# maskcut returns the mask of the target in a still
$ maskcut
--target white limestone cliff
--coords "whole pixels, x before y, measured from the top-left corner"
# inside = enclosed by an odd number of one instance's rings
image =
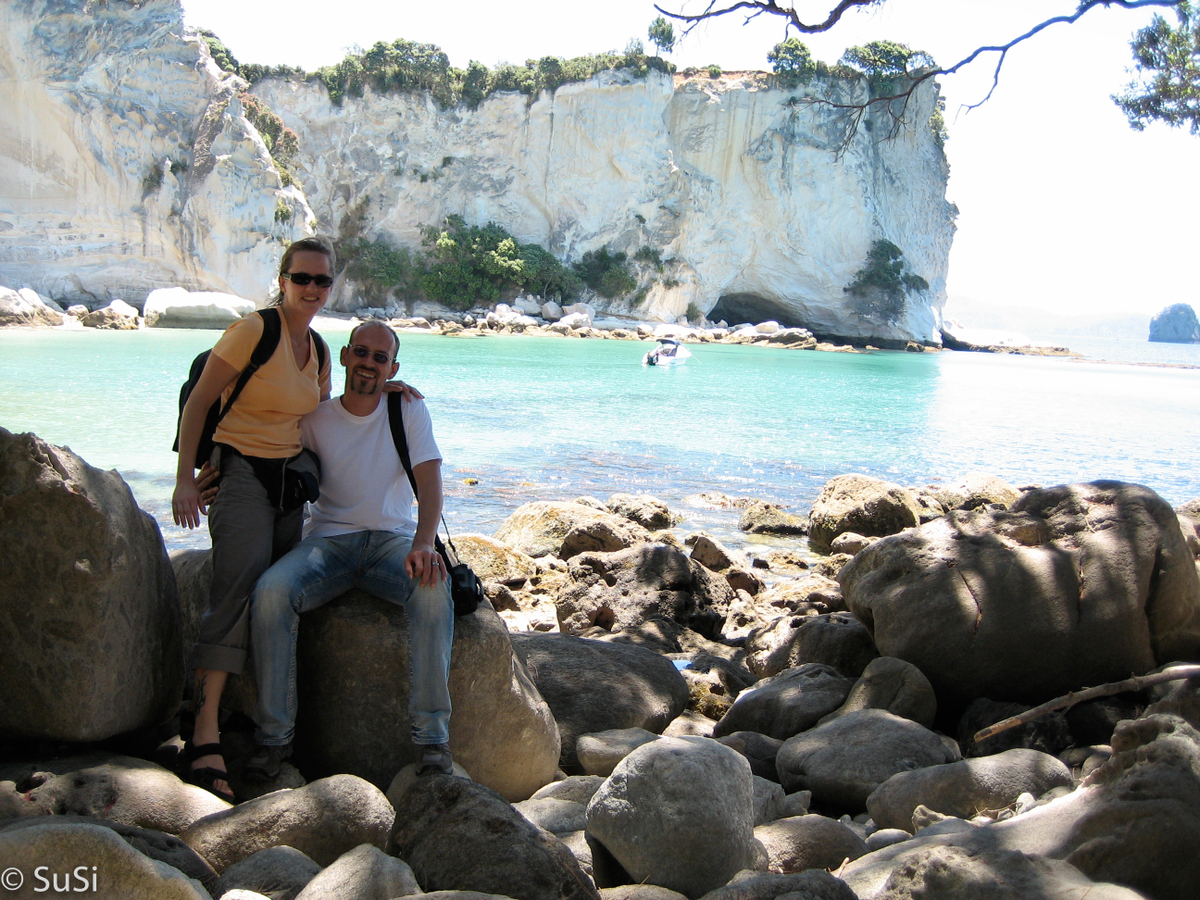
[[[118,296],[139,303],[155,288],[171,286],[230,292],[265,301],[282,246],[303,234],[311,213],[298,189],[284,189],[262,138],[243,116],[238,94],[245,84],[218,70],[201,40],[184,32],[180,0],[96,3],[85,0],[25,0],[0,5],[0,144],[0,283],[29,287],[59,300],[101,303]],[[287,221],[276,221],[281,207],[292,213]]]
[[[650,290],[636,301],[588,298],[603,312],[671,322],[691,309],[735,322],[772,319],[834,336],[937,341],[955,209],[944,199],[948,167],[927,121],[937,101],[935,85],[923,87],[897,140],[880,141],[886,122],[860,131],[842,156],[835,152],[845,131],[838,113],[804,98],[825,91],[864,96],[866,80],[823,82],[786,92],[761,72],[690,78],[608,72],[533,99],[517,93],[493,95],[476,109],[441,110],[425,95],[367,95],[333,106],[320,83],[267,80],[252,90],[299,135],[300,152],[292,163],[304,191],[283,187],[260,135],[242,114],[241,81],[217,70],[204,43],[182,27],[179,0],[28,0],[0,6],[0,110],[8,126],[0,138],[0,282],[66,301],[143,300],[153,288],[172,287],[233,293],[263,303],[283,245],[312,228],[334,234],[346,213],[366,200],[365,236],[418,246],[419,227],[459,213],[471,224],[500,223],[521,241],[542,244],[567,263],[603,246],[631,254],[650,245],[668,262],[661,274],[643,265],[640,279]],[[844,289],[879,238],[900,246],[911,271],[929,281],[929,290],[911,295],[901,320],[884,324],[859,316]],[[338,282],[332,306],[350,311],[363,305],[353,286]]]
[[[674,320],[692,305],[739,320],[773,318],[831,334],[938,341],[955,208],[945,200],[947,165],[928,123],[937,95],[932,85],[917,96],[908,127],[893,141],[878,140],[883,123],[861,130],[841,159],[835,153],[844,132],[837,111],[793,99],[828,86],[786,92],[761,73],[676,79],[656,73],[640,80],[625,72],[611,72],[542,95],[534,102],[519,94],[492,96],[477,109],[440,110],[424,95],[367,95],[333,106],[321,84],[269,80],[253,89],[300,137],[299,175],[322,228],[336,228],[346,213],[366,197],[366,234],[408,246],[419,246],[419,224],[439,224],[447,214],[460,213],[471,225],[495,221],[523,242],[538,242],[569,263],[604,245],[631,255],[647,244],[672,261],[641,304],[611,303],[608,309],[652,320]],[[900,246],[912,271],[927,279],[930,290],[911,297],[903,320],[890,326],[860,318],[843,291],[880,237]],[[866,92],[864,83],[836,83],[833,90]],[[357,301],[345,295],[337,302],[352,310]]]

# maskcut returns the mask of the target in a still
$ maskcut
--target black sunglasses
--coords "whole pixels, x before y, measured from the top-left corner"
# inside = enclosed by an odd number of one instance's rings
[[[354,344],[348,347],[356,358],[364,359],[370,356],[378,365],[388,365],[396,361],[381,351],[372,351],[366,346]]]
[[[281,277],[289,280],[294,284],[302,287],[310,284],[314,284],[319,288],[323,289],[331,287],[333,283],[332,277],[325,275],[313,275],[301,272],[293,273],[281,273]]]

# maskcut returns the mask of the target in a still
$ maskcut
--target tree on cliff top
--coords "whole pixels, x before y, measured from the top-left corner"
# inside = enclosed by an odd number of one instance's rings
[[[1074,23],[1097,6],[1136,9],[1151,7],[1174,8],[1179,12],[1190,11],[1189,0],[1079,0],[1075,13],[1047,18],[1006,43],[980,47],[948,67],[906,68],[904,75],[897,74],[890,90],[874,91],[863,101],[839,102],[829,99],[809,98],[805,101],[847,111],[852,119],[842,151],[854,136],[865,112],[874,109],[887,111],[894,121],[887,137],[895,136],[907,113],[909,101],[921,84],[939,76],[952,75],[985,58],[994,60],[992,88],[979,102],[966,106],[970,110],[985,103],[994,91],[1009,51],[1053,25]],[[741,13],[746,21],[765,15],[777,17],[783,21],[785,37],[792,31],[813,34],[831,31],[850,10],[883,5],[888,0],[838,0],[823,17],[812,17],[798,11],[796,0],[704,0],[704,6],[697,13],[685,13],[676,5],[673,10],[656,4],[655,8],[665,16],[684,24],[681,39],[702,22]],[[1160,118],[1175,125],[1186,120],[1195,121],[1196,78],[1186,79],[1187,66],[1180,68],[1173,64],[1185,58],[1178,51],[1160,60],[1154,51],[1146,56],[1147,63],[1139,62],[1144,70],[1171,69],[1184,75],[1175,93],[1164,89],[1160,94],[1161,104],[1155,107],[1153,98],[1148,103],[1147,118]],[[1181,24],[1180,31],[1196,35],[1194,26],[1190,30]],[[1155,44],[1149,35],[1145,43],[1148,50]],[[1131,115],[1131,120],[1144,123],[1145,119]],[[1194,66],[1195,52],[1188,57]],[[1173,123],[1170,116],[1183,116]]]
[[[671,52],[675,44],[675,40],[673,26],[663,17],[659,15],[651,24],[648,31],[648,39],[659,48],[659,54]]]
[[[1131,127],[1140,131],[1151,121],[1161,121],[1173,127],[1188,124],[1192,135],[1200,135],[1200,17],[1187,0],[1176,7],[1177,27],[1157,14],[1152,23],[1138,32],[1131,43],[1134,59],[1142,79],[1129,85],[1125,94],[1113,98],[1129,119]]]

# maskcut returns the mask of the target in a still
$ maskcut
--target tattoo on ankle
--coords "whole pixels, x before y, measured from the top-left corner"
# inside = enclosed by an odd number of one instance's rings
[[[207,675],[202,675],[197,678],[196,684],[195,697],[193,703],[193,711],[197,716],[206,703],[206,689]]]

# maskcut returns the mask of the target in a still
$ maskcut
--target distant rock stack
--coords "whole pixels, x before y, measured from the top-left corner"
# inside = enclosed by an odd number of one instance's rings
[[[1154,316],[1150,323],[1149,342],[1188,343],[1200,343],[1200,321],[1191,305],[1184,303],[1177,303],[1167,307]]]

